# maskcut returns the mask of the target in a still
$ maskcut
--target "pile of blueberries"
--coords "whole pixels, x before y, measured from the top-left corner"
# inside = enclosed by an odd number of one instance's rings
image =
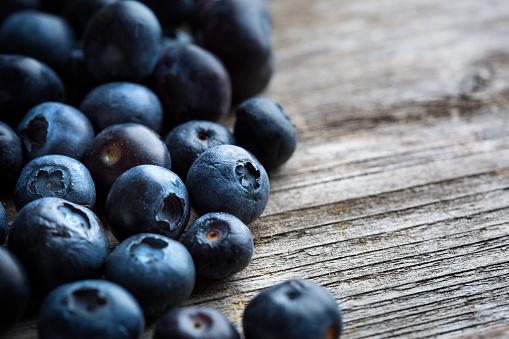
[[[30,305],[37,305],[39,338],[140,338],[148,321],[156,324],[153,338],[241,338],[225,315],[211,307],[180,307],[192,293],[196,279],[224,279],[246,268],[253,255],[253,239],[248,226],[262,214],[268,202],[270,187],[268,173],[284,164],[293,154],[297,141],[295,128],[278,104],[258,94],[268,85],[275,64],[271,48],[271,16],[266,0],[1,0],[0,5],[0,194],[13,200],[17,212],[9,228],[7,214],[0,203],[0,246],[0,273],[0,333],[22,317]],[[243,320],[244,338],[252,338],[339,338],[343,327],[340,308],[328,290],[308,280],[295,279],[270,287],[255,297],[245,309]],[[230,131],[219,122],[233,111],[235,115],[234,132]],[[110,251],[109,231],[119,244]],[[197,213],[197,219],[190,223],[191,209]]]

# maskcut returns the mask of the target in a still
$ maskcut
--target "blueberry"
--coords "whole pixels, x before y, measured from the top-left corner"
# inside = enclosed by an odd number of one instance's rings
[[[215,212],[206,214],[198,218],[190,227],[183,238],[182,242],[189,251],[195,264],[196,274],[199,276],[212,279],[220,279],[225,278],[243,270],[248,265],[251,260],[253,252],[253,240],[251,232],[245,224],[239,219],[231,214],[219,212]]]
[[[97,132],[111,125],[130,122],[142,124],[147,126],[159,133],[162,127],[163,113],[161,104],[157,96],[148,88],[140,84],[128,82],[113,82],[98,86],[88,93],[80,105],[80,110],[89,118]]]
[[[149,85],[160,98],[164,108],[167,124],[171,126],[190,120],[204,120],[217,121],[228,113],[231,103],[231,84],[229,76],[224,67],[217,57],[204,49],[192,44],[176,44],[165,49],[162,53],[152,75],[148,81]]]
[[[25,55],[37,59],[53,68],[58,64],[60,57],[71,49],[75,42],[74,32],[70,24],[63,18],[55,15],[34,10],[23,10],[12,14],[6,18],[0,27],[0,53]]]
[[[164,142],[160,136],[151,129],[143,125],[132,123],[124,123],[110,126],[102,130],[95,138],[91,146],[83,158],[83,162],[90,172],[96,185],[99,194],[106,196],[114,182],[123,172],[135,166],[143,164],[152,164],[171,169],[171,160],[170,155]]]
[[[4,243],[7,237],[9,225],[8,224],[8,217],[4,207],[2,203],[0,203],[0,245],[1,247]]]
[[[140,304],[147,318],[155,318],[160,316],[170,309],[178,306],[189,297],[193,289],[195,281],[195,269],[191,256],[185,247],[177,241],[161,235],[155,234],[142,233],[128,238],[119,244],[111,254],[106,267],[105,278],[121,285],[134,295]]]
[[[96,197],[95,185],[87,168],[80,162],[76,159],[61,155],[47,155],[35,159],[29,162],[23,169],[20,175],[14,190],[14,200],[15,206],[18,211],[29,202],[44,197],[58,197],[89,208],[93,208],[95,203]]]
[[[162,36],[162,30],[159,22],[154,13],[145,5],[137,1],[120,1],[100,8],[90,20],[83,36],[83,47],[85,55],[85,61],[89,70],[99,82],[122,81],[139,82],[151,73],[157,61],[160,51]]]
[[[232,145],[221,145],[209,149],[197,158],[189,170],[186,182],[192,205],[198,214],[202,215],[211,212],[226,212],[234,215],[247,224],[251,223],[261,215],[268,202],[270,187],[268,176],[264,168],[254,156],[243,148]]]
[[[201,46],[215,54],[223,62],[231,77],[234,102],[240,102],[262,91],[267,85],[273,73],[274,62],[271,47],[271,18],[269,9],[265,0],[231,0],[213,1],[207,0],[205,1],[197,1],[197,9],[191,20],[196,42]]]
[[[283,113],[282,109],[279,105],[267,98],[261,97],[257,97],[244,100],[236,109],[236,120],[234,128],[234,132],[238,145],[248,150],[260,161],[267,171],[269,171],[280,166],[290,158],[296,148],[297,140],[297,134],[294,126],[288,117]]]
[[[165,138],[165,143],[173,159],[172,166],[173,171],[185,180],[190,167],[196,158],[202,153],[212,147],[225,144],[236,144],[235,136],[225,127],[214,122],[203,120],[192,120],[181,124],[172,129]]]
[[[35,288],[43,294],[60,285],[69,282],[84,279],[101,277],[110,249],[107,235],[96,215],[89,209],[59,198],[47,197],[30,202],[19,211],[12,222],[9,237],[8,246],[19,258],[25,266]]]
[[[340,337],[343,325],[341,311],[333,296],[323,287],[309,280],[301,279],[293,279],[273,286],[261,292],[251,300],[245,309],[243,319],[243,331],[246,339],[314,339],[318,338],[335,339]]]
[[[61,79],[54,70],[37,60],[29,57],[16,55],[4,55],[0,54],[0,91],[2,94],[0,97],[0,120],[6,122],[12,127],[16,126],[29,109],[38,104],[48,101],[64,101],[66,96],[65,88]]]
[[[44,155],[55,154],[65,155],[80,160],[91,144],[94,137],[94,133],[92,125],[85,115],[75,108],[66,104],[55,102],[45,102],[34,107],[26,114],[18,125],[16,130],[22,142],[25,160],[28,161]]]
[[[175,309],[163,316],[156,325],[152,339],[163,339],[167,338],[178,339],[240,339],[239,334],[225,315],[221,312],[211,307],[201,306],[203,307],[184,307]]]
[[[83,280],[63,285],[52,291],[43,301],[39,316],[38,334],[41,339],[67,338],[80,339],[108,339],[113,338],[136,339],[140,337],[143,332],[145,323],[142,310],[134,297],[120,286],[111,282],[102,280]]]
[[[106,201],[106,216],[110,229],[116,238],[121,241],[130,236],[140,233],[154,233],[161,234],[173,239],[178,239],[182,234],[189,220],[190,214],[190,206],[188,194],[185,186],[181,179],[173,172],[163,167],[152,165],[141,165],[132,168],[123,173],[113,184]]]
[[[2,159],[0,163],[0,192],[12,192],[12,188],[13,188],[23,165],[23,156],[20,139],[13,129],[8,125],[0,121],[0,159]]]
[[[0,309],[0,333],[16,321],[19,320],[27,308],[31,297],[31,286],[25,269],[15,255],[5,247],[0,246],[0,305],[3,305]]]
[[[194,5],[194,0],[175,0],[167,1],[155,0],[140,0],[144,3],[154,11],[163,27],[169,26],[170,27],[176,27],[182,23],[188,17],[192,10]]]

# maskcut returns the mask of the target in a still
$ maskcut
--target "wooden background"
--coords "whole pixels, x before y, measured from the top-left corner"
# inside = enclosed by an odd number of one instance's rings
[[[275,76],[264,94],[280,103],[297,127],[299,140],[298,148],[289,162],[271,175],[271,197],[264,215],[250,226],[255,238],[255,254],[252,262],[246,270],[224,281],[200,281],[188,303],[211,305],[223,310],[240,330],[243,308],[255,294],[274,284],[292,278],[309,278],[329,289],[343,309],[345,323],[344,338],[509,338],[509,48],[509,2],[505,0],[269,0],[274,20],[274,49],[277,60]],[[28,318],[6,334],[8,338],[36,338],[36,321]],[[151,338],[151,326],[143,337]],[[224,123],[232,127],[232,117]]]

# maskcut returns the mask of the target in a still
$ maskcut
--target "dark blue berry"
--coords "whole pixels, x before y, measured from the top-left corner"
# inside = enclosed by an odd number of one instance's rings
[[[251,260],[253,252],[253,240],[251,232],[245,224],[239,219],[231,214],[220,212],[216,212],[206,214],[198,218],[190,227],[183,238],[182,242],[189,251],[194,261],[197,275],[205,278],[216,279],[220,279],[225,278],[243,270],[248,265]]]
[[[273,73],[274,62],[271,47],[271,18],[269,9],[265,0],[228,0],[216,1],[205,0],[197,2],[197,8],[192,20],[194,35],[197,43],[217,56],[223,62],[231,77],[234,102],[240,102],[262,91],[267,85]]]
[[[106,201],[106,217],[111,230],[115,237],[120,241],[132,235],[140,233],[154,233],[161,234],[173,239],[178,239],[182,234],[189,220],[190,214],[190,205],[187,190],[182,180],[173,172],[163,167],[152,165],[141,165],[132,168],[123,173],[113,184]]]
[[[8,224],[8,217],[4,207],[2,203],[0,203],[0,245],[1,247],[4,243],[7,237],[9,225]]]
[[[20,175],[14,190],[14,200],[15,206],[18,211],[28,203],[34,200],[46,197],[58,197],[89,208],[93,208],[95,203],[96,197],[95,185],[87,168],[80,162],[76,159],[61,155],[47,155],[35,159],[29,162],[23,169]]]
[[[170,155],[164,142],[158,134],[146,126],[134,123],[124,123],[110,126],[102,130],[95,138],[91,146],[83,158],[83,162],[90,172],[94,180],[98,193],[106,197],[115,180],[125,171],[137,165],[146,164],[156,165],[171,169],[171,160]]]
[[[149,85],[161,99],[165,113],[165,118],[168,125],[173,126],[189,120],[202,120],[217,121],[228,113],[231,103],[231,84],[229,76],[224,67],[217,57],[204,49],[192,44],[176,44],[167,48],[163,51],[155,68],[149,80]]]
[[[84,280],[63,285],[52,291],[43,301],[39,315],[38,332],[41,339],[69,338],[78,339],[109,339],[113,338],[138,339],[143,333],[145,323],[142,310],[133,296],[120,286],[111,282],[102,280]]]
[[[26,114],[18,125],[16,130],[22,142],[25,160],[28,161],[44,155],[55,154],[65,155],[80,160],[91,144],[94,137],[94,133],[92,125],[85,115],[75,108],[66,104],[55,102],[45,102],[34,107]]]
[[[162,36],[162,30],[158,20],[152,11],[145,5],[137,1],[120,1],[100,8],[90,20],[83,36],[83,47],[85,55],[85,61],[89,70],[99,82],[120,81],[126,81],[139,82],[151,73],[156,63],[160,52]]]
[[[203,120],[192,120],[181,124],[172,129],[165,138],[165,142],[173,160],[172,165],[172,170],[184,180],[187,178],[187,174],[192,164],[200,154],[213,147],[225,144],[237,144],[234,135],[224,126],[214,122]]]
[[[261,215],[268,202],[270,187],[268,176],[264,168],[254,156],[243,148],[232,145],[222,145],[211,148],[202,154],[194,161],[189,171],[186,182],[192,205],[200,216],[211,212],[226,212],[234,215],[247,224],[251,223]]]
[[[236,120],[234,128],[234,132],[238,145],[248,150],[260,161],[267,171],[269,171],[280,166],[290,158],[296,148],[297,140],[297,134],[294,126],[288,117],[283,113],[282,109],[279,105],[267,98],[261,97],[257,97],[244,100],[236,109]]]
[[[71,49],[75,42],[74,32],[70,24],[63,18],[55,15],[34,10],[24,10],[12,14],[6,18],[0,27],[0,53],[11,54],[25,55],[36,59],[54,68],[58,65],[60,57]]]
[[[25,269],[15,255],[5,247],[0,246],[0,321],[0,335],[8,327],[21,318],[28,306],[31,296],[31,285]]]
[[[227,317],[220,311],[210,307],[203,306],[201,307],[185,307],[174,309],[162,317],[157,324],[152,339],[164,339],[168,338],[177,339],[240,339],[239,334]]]
[[[0,97],[0,120],[7,123],[12,127],[16,127],[19,122],[29,109],[38,104],[49,101],[64,101],[66,96],[64,86],[61,79],[54,71],[45,64],[35,59],[29,57],[16,55],[0,55],[0,91],[2,94]]]
[[[142,233],[128,238],[119,244],[111,254],[106,267],[105,278],[123,286],[138,300],[147,318],[157,318],[172,308],[177,307],[189,297],[194,287],[195,279],[195,270],[191,255],[181,243],[167,237],[157,234]]]
[[[244,335],[246,339],[315,339],[319,338],[336,339],[340,337],[343,325],[341,311],[333,296],[323,287],[309,280],[301,279],[294,279],[275,285],[261,292],[251,300],[244,311],[243,322]]]
[[[163,113],[161,104],[157,96],[148,88],[140,84],[128,82],[113,82],[98,86],[90,91],[82,101],[79,108],[89,119],[93,125],[96,133],[111,125],[130,122],[145,125],[159,133],[162,127]]]
[[[0,192],[7,192],[11,193],[21,170],[23,165],[23,156],[20,139],[13,129],[8,125],[0,121]]]
[[[89,209],[59,198],[46,197],[30,202],[19,211],[12,222],[9,237],[8,246],[21,260],[28,272],[34,287],[43,294],[60,285],[69,282],[84,279],[101,277],[110,249],[107,235],[96,215]]]

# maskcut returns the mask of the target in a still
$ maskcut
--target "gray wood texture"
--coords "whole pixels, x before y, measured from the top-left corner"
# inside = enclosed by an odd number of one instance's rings
[[[271,174],[271,194],[268,206],[262,217],[250,226],[255,239],[255,253],[251,264],[246,270],[226,280],[216,282],[200,281],[187,305],[212,305],[224,311],[240,330],[243,309],[251,298],[267,287],[290,278],[309,278],[329,289],[343,309],[345,324],[343,338],[509,338],[509,89],[509,2],[500,0],[473,1],[397,0],[268,0],[273,13],[276,73],[264,95],[280,103],[298,130],[299,142],[297,150],[288,163]],[[7,338],[36,338],[36,321],[29,319],[14,327]],[[150,338],[153,327],[149,327],[143,338]],[[231,127],[233,121],[231,117],[224,122]]]

